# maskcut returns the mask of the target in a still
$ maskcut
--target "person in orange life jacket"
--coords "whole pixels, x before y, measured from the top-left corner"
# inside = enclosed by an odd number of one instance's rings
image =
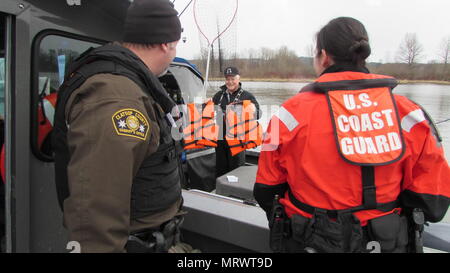
[[[218,144],[216,148],[216,176],[218,177],[245,164],[245,150],[233,156],[231,153],[230,148],[225,137],[226,135],[226,116],[225,116],[228,105],[238,104],[244,100],[250,100],[256,107],[257,120],[261,117],[261,112],[259,106],[259,104],[253,94],[242,89],[242,85],[240,81],[240,75],[239,70],[235,67],[228,67],[224,70],[225,84],[219,88],[222,89],[213,96],[213,100],[214,104],[220,106],[219,113],[217,113],[217,117],[219,129]],[[220,122],[221,119],[224,122]]]
[[[290,232],[279,238],[276,251],[297,252],[313,251],[320,252],[365,252],[368,241],[378,241],[382,252],[409,252],[406,215],[416,208],[423,210],[425,221],[438,222],[443,218],[450,204],[450,168],[445,158],[440,138],[435,126],[421,107],[405,97],[389,94],[397,82],[391,77],[371,74],[365,66],[365,60],[371,52],[367,33],[362,23],[352,18],[341,17],[332,20],[318,32],[314,68],[319,77],[315,82],[305,87],[296,95],[283,103],[278,115],[274,116],[270,122],[260,155],[254,193],[256,200],[267,213],[272,229],[282,217],[290,220]],[[280,197],[278,207],[273,205],[276,194]]]

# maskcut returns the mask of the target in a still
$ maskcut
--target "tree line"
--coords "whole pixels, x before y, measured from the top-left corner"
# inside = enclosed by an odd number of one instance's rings
[[[224,68],[231,65],[239,68],[243,77],[247,79],[283,79],[287,80],[312,79],[316,77],[313,66],[314,47],[310,44],[306,49],[306,57],[297,55],[296,52],[285,46],[276,49],[264,48],[247,50],[244,54],[226,54],[217,49],[210,60],[210,77],[223,77],[222,73]],[[383,63],[369,62],[367,65],[368,69],[373,73],[389,75],[401,80],[419,80],[450,81],[450,36],[443,39],[437,52],[436,51],[437,60],[427,63],[420,63],[423,57],[423,47],[418,40],[417,35],[413,33],[407,33],[398,48],[395,58],[395,62],[389,63]],[[203,50],[200,55],[191,62],[197,65],[201,72],[204,73],[206,68],[207,50]]]

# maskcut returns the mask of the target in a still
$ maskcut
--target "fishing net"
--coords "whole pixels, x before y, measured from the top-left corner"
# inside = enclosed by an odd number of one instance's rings
[[[194,0],[193,11],[195,22],[199,31],[199,35],[201,50],[201,54],[199,62],[199,68],[204,74],[205,82],[203,91],[206,96],[206,91],[211,92],[217,91],[217,84],[209,85],[209,77],[216,78],[222,77],[224,69],[228,66],[233,65],[233,62],[236,58],[237,34],[237,22],[238,0]]]

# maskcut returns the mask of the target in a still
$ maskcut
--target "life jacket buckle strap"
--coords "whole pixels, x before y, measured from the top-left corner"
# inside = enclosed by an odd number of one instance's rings
[[[314,210],[314,214],[324,215],[328,215],[328,213],[329,211],[324,209],[315,207]]]
[[[375,197],[376,191],[376,186],[372,185],[370,186],[363,186],[363,192],[364,200],[369,201],[369,200],[372,201],[372,200],[376,202],[376,195]]]

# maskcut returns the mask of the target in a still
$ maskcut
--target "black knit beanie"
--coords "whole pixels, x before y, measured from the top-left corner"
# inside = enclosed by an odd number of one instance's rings
[[[134,0],[128,9],[124,29],[123,42],[139,44],[160,44],[167,43],[179,40],[181,35],[181,25],[178,17],[178,13],[174,8],[173,4],[168,0]]]

